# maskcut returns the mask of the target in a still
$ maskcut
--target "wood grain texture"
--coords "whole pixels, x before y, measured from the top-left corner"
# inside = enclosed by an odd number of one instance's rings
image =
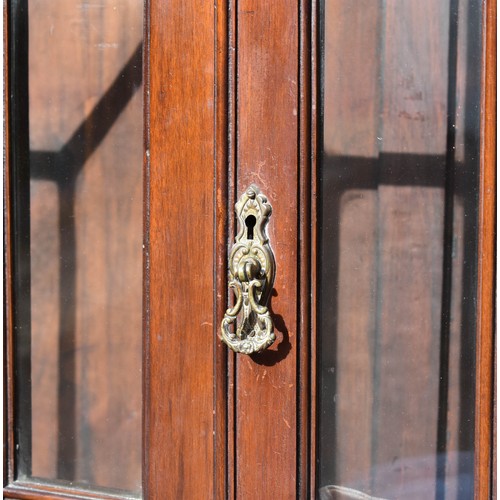
[[[297,402],[298,316],[298,274],[297,257],[299,248],[298,205],[298,189],[299,177],[297,144],[299,103],[298,85],[299,17],[297,2],[260,2],[253,0],[240,0],[237,5],[237,185],[239,195],[252,183],[256,184],[268,198],[274,209],[268,228],[270,242],[276,257],[277,272],[274,293],[269,301],[277,339],[275,344],[264,353],[250,357],[242,356],[237,357],[237,405],[236,409],[237,457],[236,498],[294,498],[297,490]]]
[[[228,178],[228,194],[227,233],[228,235],[227,248],[228,256],[237,231],[234,208],[238,196],[236,183],[237,177],[237,170],[236,166],[237,158],[237,17],[236,0],[228,0],[227,24],[228,38],[227,42],[228,48],[228,92],[227,96],[228,126],[227,134],[228,144],[227,172]],[[237,453],[236,449],[238,435],[236,431],[236,424],[237,416],[236,412],[237,392],[236,374],[237,356],[234,352],[228,352],[227,377],[228,388],[227,395],[227,468],[227,499],[232,500],[236,499],[237,465]],[[223,275],[227,276],[227,267]]]
[[[226,310],[228,291],[227,287],[228,233],[228,221],[232,219],[229,203],[229,140],[228,136],[229,124],[229,1],[219,0],[215,5],[216,11],[216,94],[215,101],[216,117],[214,190],[215,194],[215,228],[214,251],[215,264],[214,269],[214,325],[216,344],[215,343],[214,399],[215,411],[214,415],[215,437],[214,474],[214,498],[224,498],[229,490],[229,471],[233,469],[227,465],[231,462],[228,439],[231,434],[229,426],[228,389],[228,347],[220,340],[218,325]]]
[[[328,1],[328,22],[336,28],[327,33],[326,91],[325,161],[322,173],[317,170],[320,83],[318,79],[319,2],[270,2],[217,0],[216,6],[200,0],[149,0],[146,6],[144,224],[144,346],[143,489],[145,498],[316,498],[316,460],[334,472],[326,479],[382,495],[391,484],[406,498],[405,480],[424,477],[430,492],[436,491],[435,478],[443,251],[448,55],[447,2],[385,2],[385,9],[372,2]],[[219,324],[227,303],[226,254],[234,229],[233,202],[252,181],[264,191],[274,208],[268,230],[277,261],[277,277],[271,307],[278,340],[265,354],[237,357],[218,341]],[[490,498],[491,444],[495,179],[495,81],[494,60],[496,0],[487,1],[486,13],[479,269],[476,410],[476,499]],[[460,449],[461,359],[467,347],[461,341],[464,276],[466,207],[458,192],[454,202],[453,235],[458,241],[453,261],[450,338],[448,452]],[[33,237],[47,239],[32,255],[47,274],[34,276],[34,288],[47,285],[59,295],[56,272],[44,259],[59,253],[53,214],[59,198],[52,185],[40,179],[32,202],[39,223],[32,231]],[[17,483],[5,489],[5,498],[117,498],[104,495]],[[88,188],[96,189],[98,203],[105,197],[99,186],[121,183],[121,179],[104,180],[99,165],[114,161],[112,154],[100,153],[82,179],[82,201]],[[49,380],[58,377],[56,366],[38,378],[39,392],[34,404],[49,420],[57,394]],[[110,232],[95,231],[96,250],[118,254],[121,249],[104,243],[123,222],[116,207],[109,207]],[[49,449],[57,432],[54,422],[37,422],[37,449]],[[50,331],[58,313],[58,303],[38,304],[36,321]],[[80,286],[104,272],[104,261],[88,259],[88,247],[80,257],[91,269],[80,276]],[[105,433],[106,404],[93,408],[90,421],[98,437]],[[55,347],[38,335],[34,344],[39,360],[54,358]],[[34,466],[52,475],[57,468],[52,454],[35,456]],[[315,389],[325,389],[335,413],[323,415]],[[99,351],[98,360],[116,361],[114,343]],[[467,154],[460,141],[466,125],[457,131],[457,163]],[[322,177],[323,212],[317,216],[318,175]],[[93,216],[78,202],[79,217],[94,226]],[[331,381],[316,378],[318,356]],[[97,318],[90,323],[97,337],[104,335]],[[315,339],[317,325],[332,340]],[[109,310],[109,320],[121,325],[124,319]],[[315,289],[319,273],[330,288]],[[83,103],[84,114],[92,111],[95,98]],[[466,75],[464,59],[458,61],[458,74]],[[107,31],[119,33],[121,25],[111,22]],[[13,367],[7,363],[11,398]],[[110,370],[107,384],[112,388],[117,381]],[[109,82],[112,72],[104,68],[102,75]],[[7,418],[13,430],[12,404]],[[466,122],[457,110],[457,125]],[[466,104],[460,88],[457,102]],[[15,478],[11,460],[8,475]],[[11,327],[7,348],[13,344]]]
[[[151,0],[148,4],[149,40],[148,80],[149,116],[148,130],[149,226],[146,263],[149,273],[148,337],[146,347],[148,393],[146,397],[145,441],[147,474],[144,495],[149,499],[213,497],[214,493],[214,329],[214,153],[214,70],[214,12],[212,3],[201,1],[168,1]]]
[[[496,452],[493,448],[493,375],[494,323],[496,259],[495,251],[496,203],[496,46],[496,0],[490,0],[484,4],[483,23],[483,66],[482,73],[480,171],[479,239],[478,257],[479,263],[476,353],[475,447],[476,451],[475,466],[475,483],[474,498],[482,500],[490,498],[495,494],[492,490],[492,454]]]

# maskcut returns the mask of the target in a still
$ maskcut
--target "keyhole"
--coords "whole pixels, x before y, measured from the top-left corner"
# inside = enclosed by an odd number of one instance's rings
[[[253,240],[254,234],[254,227],[256,223],[256,218],[254,215],[250,215],[245,219],[245,223],[247,227],[247,239],[249,240]]]

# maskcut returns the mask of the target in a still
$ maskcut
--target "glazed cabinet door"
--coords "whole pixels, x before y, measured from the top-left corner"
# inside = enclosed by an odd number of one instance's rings
[[[6,6],[6,272],[6,448],[4,497],[15,499],[56,498],[235,499],[486,499],[492,496],[492,381],[495,172],[495,0],[280,1],[234,0],[97,0],[10,0]]]

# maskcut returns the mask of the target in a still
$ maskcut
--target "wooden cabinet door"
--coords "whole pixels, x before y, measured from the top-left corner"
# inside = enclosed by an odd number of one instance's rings
[[[453,495],[489,497],[491,410],[491,270],[485,258],[492,250],[489,188],[494,170],[487,152],[491,146],[493,70],[489,67],[495,2],[391,3],[384,7],[366,2],[290,2],[222,1],[215,4],[150,0],[148,18],[146,176],[149,202],[146,265],[148,271],[146,456],[149,463],[145,489],[153,498],[203,495],[234,498],[356,498],[360,494],[391,498]],[[274,208],[267,232],[276,257],[277,273],[270,305],[277,340],[266,352],[250,355],[233,354],[219,339],[220,322],[231,297],[226,283],[227,257],[236,230],[233,205],[250,184],[258,185]],[[466,231],[478,245],[464,247]],[[470,143],[468,129],[478,132]],[[482,306],[474,311],[474,295]]]
[[[142,497],[149,499],[237,499],[488,498],[492,496],[492,419],[495,131],[495,0],[379,2],[359,1],[147,0],[142,48],[144,97],[143,242]],[[233,206],[252,183],[260,189],[274,208],[267,229],[276,262],[276,278],[268,304],[277,340],[266,350],[249,355],[233,353],[220,339],[221,320],[234,299],[228,283],[228,256],[238,228]],[[15,286],[30,255],[16,255],[19,198],[16,168],[7,167],[7,282],[8,468],[4,495],[8,498],[116,498],[125,494],[18,478],[16,414],[27,410],[18,399],[17,330],[22,313],[15,310]],[[29,150],[7,98],[13,158]],[[8,77],[18,96],[29,89]],[[75,409],[70,394],[64,401],[71,412]],[[131,64],[135,67],[141,54],[139,45]]]
[[[310,346],[310,232],[308,228],[311,208],[310,122],[308,73],[298,57],[305,52],[309,7],[290,2],[218,4],[214,11],[212,3],[184,1],[172,2],[151,1],[149,7],[148,73],[146,91],[149,101],[149,123],[146,139],[146,164],[149,206],[146,263],[149,280],[146,309],[148,313],[146,447],[149,466],[146,484],[150,498],[223,498],[226,494],[240,498],[292,498],[307,491],[306,472],[310,447],[308,437]],[[234,201],[254,182],[274,206],[268,232],[276,259],[277,275],[270,303],[277,341],[261,355],[234,355],[219,339],[220,324],[228,303],[227,254],[235,232]]]

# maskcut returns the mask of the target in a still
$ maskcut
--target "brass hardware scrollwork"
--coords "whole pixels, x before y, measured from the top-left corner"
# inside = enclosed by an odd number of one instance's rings
[[[239,229],[229,256],[229,279],[228,286],[234,290],[236,301],[233,307],[227,310],[221,323],[221,338],[233,351],[248,354],[261,351],[270,346],[275,341],[274,327],[267,304],[274,283],[275,273],[275,260],[266,232],[266,228],[272,209],[266,198],[255,185],[251,185],[234,206],[238,220]],[[234,333],[229,329],[234,324]]]

